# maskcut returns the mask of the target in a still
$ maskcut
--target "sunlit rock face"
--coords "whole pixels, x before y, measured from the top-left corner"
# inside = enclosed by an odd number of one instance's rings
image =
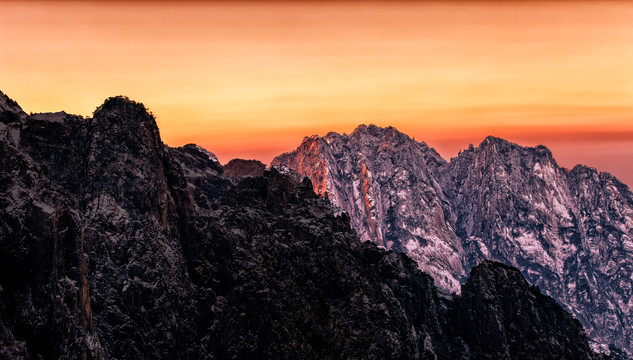
[[[437,178],[437,168],[446,162],[432,149],[425,144],[417,142],[393,128],[384,129],[374,126],[360,126],[350,135],[330,133],[323,137],[307,137],[296,151],[282,155],[273,160],[272,166],[283,166],[296,171],[302,176],[311,177],[316,192],[327,197],[342,210],[350,214],[352,226],[363,241],[370,240],[383,247],[405,253],[417,262],[422,270],[432,275],[441,288],[454,292],[459,291],[460,285],[466,274],[462,265],[463,247],[451,221],[450,210]]]
[[[457,292],[465,274],[476,264],[485,259],[495,260],[519,268],[525,277],[570,309],[597,339],[629,349],[633,348],[632,282],[633,278],[633,195],[628,187],[609,175],[581,166],[569,170],[559,167],[548,149],[542,146],[533,148],[523,147],[498,138],[488,137],[477,147],[472,146],[447,163],[430,147],[390,128],[362,125],[350,135],[331,133],[324,137],[308,137],[295,151],[278,156],[272,164],[313,179],[315,191],[327,195],[332,202],[350,215],[352,225],[363,240],[369,240],[389,249],[406,253],[417,262],[420,268],[434,277],[437,285],[448,291]]]
[[[172,149],[162,144],[155,121],[142,105],[123,97],[109,98],[89,119],[63,113],[27,115],[0,93],[0,308],[0,358],[17,359],[489,359],[498,358],[529,359],[603,359],[592,351],[582,327],[560,306],[526,282],[517,269],[487,261],[475,267],[458,296],[443,292],[408,256],[361,241],[350,225],[350,216],[340,213],[315,193],[309,179],[300,180],[273,169],[257,175],[228,177],[211,153],[192,145]],[[440,224],[450,218],[430,195],[411,194],[427,202],[438,218],[423,219],[443,228],[432,233],[450,240],[456,233]],[[366,163],[364,173],[366,195],[373,185],[374,171]],[[411,180],[425,185],[429,192],[438,191],[433,179]],[[371,198],[368,194],[366,212],[371,213]],[[374,232],[388,228],[377,223]]]
[[[465,267],[469,268],[485,258],[497,260],[519,268],[527,279],[564,304],[579,318],[593,337],[629,349],[633,348],[633,320],[631,290],[633,279],[633,252],[630,245],[633,232],[633,195],[628,187],[610,175],[580,165],[569,171],[558,166],[550,151],[545,147],[527,148],[490,136],[477,147],[463,151],[441,170],[441,182],[452,207],[458,235],[463,239]]]

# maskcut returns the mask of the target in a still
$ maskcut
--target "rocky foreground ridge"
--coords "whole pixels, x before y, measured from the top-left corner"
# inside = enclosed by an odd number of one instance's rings
[[[581,165],[569,170],[559,167],[546,147],[523,147],[495,137],[488,137],[477,147],[472,146],[447,162],[432,148],[394,129],[362,125],[350,134],[329,133],[325,136],[307,137],[295,151],[278,156],[271,164],[311,178],[316,192],[325,195],[342,210],[350,214],[352,226],[362,239],[410,256],[422,270],[430,274],[440,288],[457,294],[472,267],[486,259],[498,261],[518,268],[529,281],[566,306],[583,324],[591,336],[602,342],[633,350],[633,194],[628,187],[612,176]]]
[[[229,359],[596,359],[606,357],[592,353],[581,324],[550,298],[531,285],[513,267],[486,261],[473,268],[459,295],[451,295],[437,288],[409,257],[359,240],[346,214],[336,216],[328,202],[316,195],[309,180],[298,181],[273,169],[260,176],[227,177],[213,155],[193,145],[173,149],[162,144],[154,118],[140,104],[123,97],[109,98],[89,119],[62,113],[26,115],[13,100],[0,93],[0,359],[152,359],[156,358]]]

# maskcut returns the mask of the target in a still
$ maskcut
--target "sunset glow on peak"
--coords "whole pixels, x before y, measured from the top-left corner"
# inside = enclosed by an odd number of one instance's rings
[[[490,134],[526,145],[547,145],[561,165],[571,167],[580,162],[607,171],[633,185],[633,120],[633,1],[399,2],[98,2],[8,2],[0,4],[0,89],[29,112],[64,111],[88,116],[107,97],[122,94],[143,103],[156,115],[163,141],[174,147],[193,142],[217,154],[222,164],[234,157],[253,158],[268,162],[276,155],[295,148],[305,136],[333,131],[349,133],[361,123],[391,126],[436,148],[446,159]]]

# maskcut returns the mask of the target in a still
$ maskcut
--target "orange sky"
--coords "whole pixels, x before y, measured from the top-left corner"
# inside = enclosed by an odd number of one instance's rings
[[[236,156],[270,161],[274,155],[295,148],[305,135],[352,131],[360,122],[392,126],[437,148],[447,158],[491,133],[526,145],[547,145],[562,165],[570,167],[579,162],[610,172],[633,185],[633,1],[406,2],[150,2],[26,2],[0,2],[0,89],[20,103],[27,112],[63,110],[88,116],[106,97],[123,94],[144,103],[157,117],[163,140],[173,146],[194,142],[216,153],[223,163]]]

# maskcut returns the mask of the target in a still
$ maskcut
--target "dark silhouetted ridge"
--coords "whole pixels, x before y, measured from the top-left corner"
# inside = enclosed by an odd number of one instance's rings
[[[68,115],[26,116],[20,125],[7,125],[0,141],[0,358],[13,359],[444,359],[599,359],[589,350],[583,330],[569,313],[527,283],[516,269],[489,262],[474,268],[459,297],[438,289],[432,277],[420,271],[418,259],[361,241],[352,227],[356,219],[338,211],[314,192],[313,178],[300,181],[275,169],[230,179],[209,153],[193,145],[173,149],[162,144],[153,116],[140,104],[121,97],[109,98],[89,119]],[[453,226],[443,212],[444,203],[435,178],[394,169],[388,176],[425,190],[411,194],[407,201],[421,201],[435,211],[417,224],[418,212],[405,219],[420,228],[435,224],[444,228],[435,233],[439,245],[453,246]],[[369,184],[381,171],[371,166],[371,155],[386,165],[407,162],[428,151],[421,143],[403,143],[390,160],[377,153],[357,157],[368,214],[379,208]],[[461,267],[449,254],[452,248],[439,249],[448,256],[437,262],[437,271]],[[387,229],[383,244],[395,243],[406,232]],[[386,228],[367,217],[371,229],[379,231]],[[418,244],[432,242],[420,235]],[[359,156],[354,151],[341,156]]]

